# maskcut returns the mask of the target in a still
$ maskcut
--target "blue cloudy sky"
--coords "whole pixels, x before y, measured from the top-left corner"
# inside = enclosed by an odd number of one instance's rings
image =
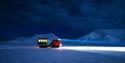
[[[92,31],[92,30],[101,29],[125,29],[125,7],[125,0],[0,0],[0,38],[3,39],[14,38],[20,36],[30,36],[35,34],[52,33],[62,38],[76,38],[84,35]]]

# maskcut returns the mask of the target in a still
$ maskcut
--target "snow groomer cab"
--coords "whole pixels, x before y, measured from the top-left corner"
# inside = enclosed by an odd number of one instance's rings
[[[37,42],[40,49],[41,48],[47,48],[49,46],[48,39],[46,38],[38,38]]]

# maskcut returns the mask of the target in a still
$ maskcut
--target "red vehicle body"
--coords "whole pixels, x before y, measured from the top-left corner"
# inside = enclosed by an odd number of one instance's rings
[[[51,44],[51,47],[60,47],[61,45],[61,44],[60,40],[53,40]]]

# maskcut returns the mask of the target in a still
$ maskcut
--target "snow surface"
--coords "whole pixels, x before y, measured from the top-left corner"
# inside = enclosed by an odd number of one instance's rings
[[[65,49],[51,48],[0,48],[0,63],[125,63],[125,53],[123,52],[112,52],[102,51],[104,52],[98,51],[81,51],[69,50]]]

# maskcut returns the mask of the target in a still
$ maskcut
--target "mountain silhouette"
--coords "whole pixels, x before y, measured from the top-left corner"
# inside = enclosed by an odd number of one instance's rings
[[[1,42],[1,44],[12,45],[36,45],[37,43],[37,39],[40,38],[47,38],[48,40],[48,42],[50,42],[55,39],[60,39],[52,33],[47,33],[49,34],[37,34],[33,36],[29,37],[20,37],[6,42]]]
[[[125,30],[119,29],[99,29],[101,30],[96,30],[86,35],[79,38],[77,39],[82,40],[95,41],[101,41],[114,42],[124,42],[125,40]]]

